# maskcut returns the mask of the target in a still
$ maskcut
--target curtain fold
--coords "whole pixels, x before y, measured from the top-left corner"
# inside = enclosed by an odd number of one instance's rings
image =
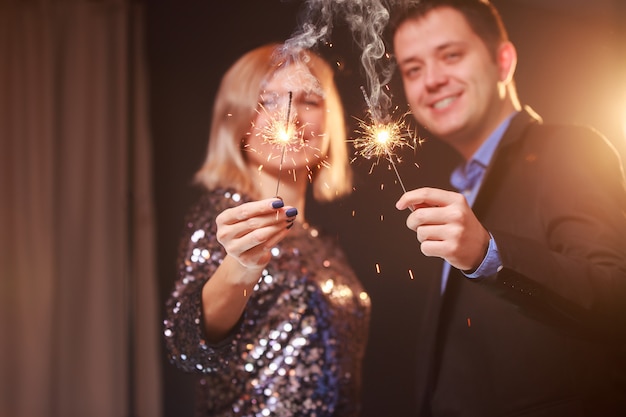
[[[146,116],[147,104],[143,42],[143,15],[140,3],[102,1],[23,1],[0,5],[0,176],[0,410],[0,415],[13,417],[62,416],[156,416],[160,416],[159,330],[154,252],[154,233],[151,182],[151,158]]]

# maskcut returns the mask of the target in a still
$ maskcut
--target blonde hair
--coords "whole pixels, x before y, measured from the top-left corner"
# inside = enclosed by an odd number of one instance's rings
[[[196,172],[195,181],[210,189],[221,187],[231,187],[254,198],[259,198],[258,191],[250,174],[247,163],[242,152],[242,145],[255,117],[263,82],[285,63],[275,59],[282,50],[282,44],[268,44],[249,51],[237,60],[223,76],[215,99],[206,158],[201,168]],[[319,201],[330,201],[350,193],[352,189],[352,173],[348,156],[347,138],[343,107],[334,80],[334,74],[330,65],[319,56],[309,51],[301,51],[297,53],[305,58],[301,60],[319,82],[325,94],[326,118],[325,131],[329,138],[329,148],[326,164],[320,167],[312,181],[314,198]]]

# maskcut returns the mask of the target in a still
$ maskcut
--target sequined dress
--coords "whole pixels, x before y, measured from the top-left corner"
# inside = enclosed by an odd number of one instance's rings
[[[215,190],[204,193],[188,214],[180,250],[177,279],[174,290],[167,301],[164,333],[170,361],[184,371],[201,373],[196,406],[196,416],[329,416],[342,417],[358,415],[361,369],[369,323],[370,301],[346,260],[342,251],[330,237],[321,235],[315,228],[296,222],[287,237],[274,248],[272,258],[259,281],[242,317],[227,339],[216,345],[206,343],[201,325],[201,289],[225,256],[225,251],[216,239],[215,216],[226,208],[235,206],[249,199],[231,190]]]

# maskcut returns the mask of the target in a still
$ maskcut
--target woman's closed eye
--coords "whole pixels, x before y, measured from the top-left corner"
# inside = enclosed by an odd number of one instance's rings
[[[315,108],[320,107],[324,105],[324,99],[320,96],[316,94],[310,94],[304,93],[306,94],[299,95],[297,99],[298,104],[304,105],[309,108]]]
[[[278,94],[264,94],[260,96],[259,101],[259,105],[263,108],[269,111],[274,110],[279,106],[281,100]]]

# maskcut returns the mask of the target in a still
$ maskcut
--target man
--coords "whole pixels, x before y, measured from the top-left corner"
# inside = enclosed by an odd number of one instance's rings
[[[622,165],[613,147],[598,133],[583,127],[546,125],[530,108],[520,105],[513,80],[517,56],[494,6],[482,0],[422,0],[399,13],[392,29],[395,56],[413,117],[433,135],[452,146],[466,162],[451,174],[451,183],[459,192],[424,187],[405,193],[395,205],[399,210],[412,209],[405,223],[416,233],[423,255],[444,259],[443,272],[433,281],[420,338],[418,376],[418,406],[423,416],[550,416],[626,416],[625,336],[626,332],[626,192]]]

